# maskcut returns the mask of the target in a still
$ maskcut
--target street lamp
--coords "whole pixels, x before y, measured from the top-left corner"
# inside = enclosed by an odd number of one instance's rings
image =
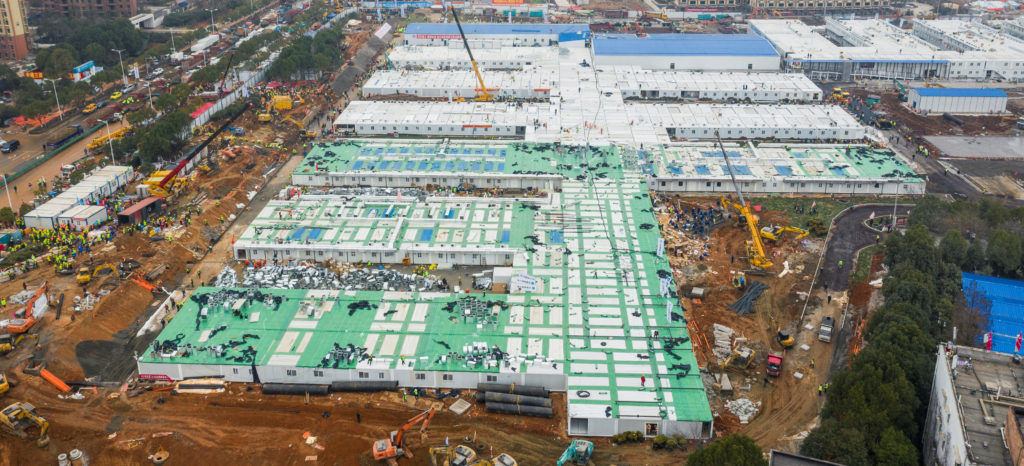
[[[51,82],[52,86],[53,84],[55,98],[58,108],[58,114],[61,122],[63,120],[62,113],[61,105],[60,104],[56,86],[55,84],[56,80],[52,79],[44,79],[47,81]]]
[[[7,197],[9,204],[10,209],[13,211],[13,204],[11,200],[10,193],[6,177],[6,174],[2,174],[2,177]]]
[[[109,143],[110,149],[111,163],[116,164],[114,157],[114,151],[112,142],[112,138],[110,136],[109,125],[108,121],[104,118],[103,123],[105,124],[107,137]]]
[[[209,12],[210,12],[211,16],[211,26],[213,30],[213,33],[217,31],[214,19],[214,14],[213,14],[216,9],[204,9]]]
[[[128,83],[127,80],[124,69],[121,54],[124,50],[125,49],[111,49],[111,51],[114,51],[118,53],[120,66],[121,67],[122,75],[123,85],[127,86]]]
[[[152,83],[148,82],[144,85],[147,89],[149,97],[149,105],[152,109],[153,107],[153,99],[151,89],[151,84]]]

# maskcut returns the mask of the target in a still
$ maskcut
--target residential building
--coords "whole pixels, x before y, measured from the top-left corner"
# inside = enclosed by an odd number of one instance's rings
[[[29,53],[30,41],[30,34],[28,34],[24,6],[21,0],[0,0],[0,15],[4,21],[0,30],[0,60],[20,60]]]
[[[137,0],[42,0],[41,6],[44,11],[55,12],[71,17],[83,17],[92,16],[109,18],[120,17],[132,17],[138,13]]]

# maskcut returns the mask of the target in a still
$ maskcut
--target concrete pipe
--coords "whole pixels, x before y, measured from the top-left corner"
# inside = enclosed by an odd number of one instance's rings
[[[551,408],[551,399],[549,398],[517,395],[495,392],[486,392],[484,397],[486,402],[490,403],[492,402],[507,403],[523,405],[544,407],[547,408]]]
[[[505,414],[513,414],[538,417],[552,418],[552,408],[541,407],[537,406],[519,405],[496,402],[486,402],[486,411],[489,412]]]
[[[328,395],[328,385],[304,384],[272,384],[268,383],[262,385],[262,394],[278,394],[303,395],[307,393],[311,395]]]
[[[329,388],[330,392],[365,392],[392,391],[398,389],[398,381],[335,381],[330,384]]]
[[[522,395],[540,397],[549,397],[549,393],[545,388],[536,386],[529,386],[514,384],[479,383],[477,390],[480,392],[494,392],[518,395]]]

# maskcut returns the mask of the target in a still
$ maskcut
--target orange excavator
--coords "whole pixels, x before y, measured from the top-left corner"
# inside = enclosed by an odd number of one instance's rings
[[[49,305],[47,296],[48,288],[48,282],[44,282],[26,304],[25,308],[14,313],[14,319],[10,320],[6,328],[6,332],[12,335],[18,335],[26,333],[38,322],[36,315],[41,313]]]
[[[425,432],[435,414],[435,409],[431,408],[410,419],[396,431],[392,431],[389,438],[376,441],[373,446],[373,455],[376,460],[386,460],[391,464],[397,464],[395,458],[405,455],[409,453],[405,448],[405,434],[407,430],[421,422],[423,423],[420,432]]]

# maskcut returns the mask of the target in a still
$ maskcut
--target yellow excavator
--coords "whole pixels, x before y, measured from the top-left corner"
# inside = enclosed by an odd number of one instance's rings
[[[47,434],[49,423],[43,418],[36,414],[34,406],[28,403],[13,403],[0,411],[0,425],[7,432],[20,438],[24,439],[28,437],[27,429],[33,425],[39,428],[40,432],[37,442],[37,446],[44,447],[49,444],[49,438]]]
[[[450,9],[457,26],[478,82],[479,87],[477,90],[477,95],[473,100],[480,102],[491,102],[493,98],[483,81],[481,72],[474,58],[458,17],[454,6],[450,6]],[[462,98],[457,99],[457,101],[466,101]]]
[[[453,447],[445,446],[433,447],[429,449],[432,466],[466,466],[476,459],[477,453],[471,448],[464,445],[457,445]],[[439,463],[437,456],[441,454],[443,458]]]
[[[758,219],[752,212],[750,207],[744,199],[738,183],[737,182],[727,153],[717,130],[715,133],[719,147],[725,159],[728,170],[739,201],[738,204],[722,196],[721,201],[724,208],[732,208],[743,216],[751,233],[751,240],[746,242],[747,257],[748,261],[753,268],[759,270],[763,270],[770,269],[773,265],[766,255],[760,232],[761,230],[758,226]]]
[[[104,264],[95,268],[91,273],[88,267],[84,267],[80,268],[76,279],[79,284],[83,285],[87,284],[102,271],[107,270],[116,275],[118,273],[115,267],[111,264]]]
[[[289,115],[282,119],[282,121],[286,121],[295,124],[299,129],[299,134],[300,138],[310,139],[317,137],[317,132],[307,130],[304,125],[295,120]]]
[[[772,241],[778,241],[782,239],[783,234],[787,232],[796,233],[797,235],[793,240],[798,240],[809,235],[810,232],[806,230],[789,226],[766,226],[761,228],[761,235],[765,240]]]
[[[9,391],[11,385],[6,375],[3,371],[0,371],[0,395],[2,395]]]

